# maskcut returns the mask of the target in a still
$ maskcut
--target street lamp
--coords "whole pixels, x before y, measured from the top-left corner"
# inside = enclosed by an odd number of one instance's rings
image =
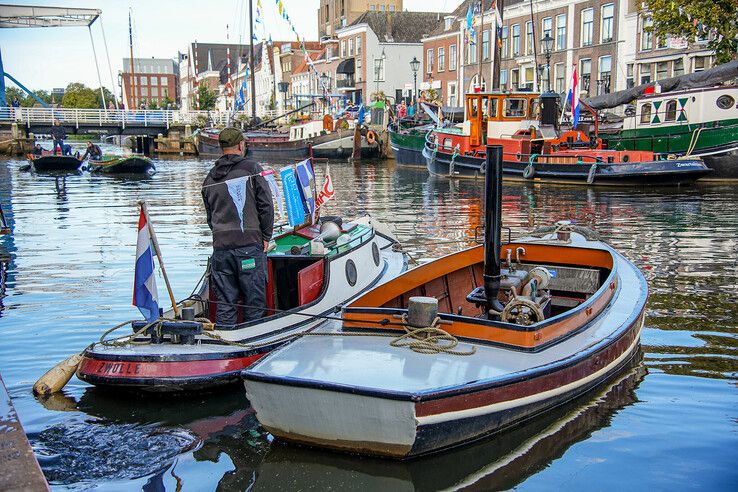
[[[420,66],[420,61],[414,56],[410,63],[411,69],[413,71],[414,81],[414,100],[415,110],[417,113],[417,74],[419,70]]]
[[[327,110],[328,106],[328,89],[330,81],[330,76],[325,72],[323,72],[320,76],[320,78],[324,93],[324,101],[325,107]]]
[[[541,42],[542,50],[546,58],[547,87],[547,91],[551,91],[550,74],[550,63],[551,51],[553,47],[553,39],[547,31],[545,35]]]

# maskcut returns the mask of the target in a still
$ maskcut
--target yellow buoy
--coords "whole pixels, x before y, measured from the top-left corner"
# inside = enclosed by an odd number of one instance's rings
[[[62,361],[45,373],[33,386],[33,391],[35,395],[46,396],[59,391],[64,387],[75,373],[82,359],[82,353],[78,353]]]

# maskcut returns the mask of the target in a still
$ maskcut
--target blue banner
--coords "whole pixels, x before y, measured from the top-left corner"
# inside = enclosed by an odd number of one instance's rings
[[[305,211],[303,205],[294,170],[290,167],[285,167],[280,171],[287,212],[288,219],[290,226],[295,227],[302,224],[305,219]]]
[[[314,182],[314,173],[311,164],[310,159],[306,159],[296,165],[296,172],[299,183],[299,190],[304,207],[306,213],[312,216],[315,211]]]

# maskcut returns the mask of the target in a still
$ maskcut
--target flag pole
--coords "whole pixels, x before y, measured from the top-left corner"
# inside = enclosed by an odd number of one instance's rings
[[[157,239],[150,220],[145,200],[140,200],[138,203],[140,206],[146,220],[147,226],[155,253],[159,260],[159,265],[161,269],[172,305],[175,317],[179,317],[179,310],[167,275]]]

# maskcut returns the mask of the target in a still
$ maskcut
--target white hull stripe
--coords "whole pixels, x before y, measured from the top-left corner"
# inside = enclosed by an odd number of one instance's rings
[[[485,406],[420,417],[416,417],[418,426],[429,425],[458,420],[485,415],[509,409],[523,406],[547,399],[553,398],[561,394],[571,391],[592,381],[595,380],[610,371],[628,357],[632,351],[640,342],[640,332],[643,326],[643,321],[641,321],[641,325],[632,343],[621,355],[606,366],[586,377],[557,388],[514,400],[510,400]]]

